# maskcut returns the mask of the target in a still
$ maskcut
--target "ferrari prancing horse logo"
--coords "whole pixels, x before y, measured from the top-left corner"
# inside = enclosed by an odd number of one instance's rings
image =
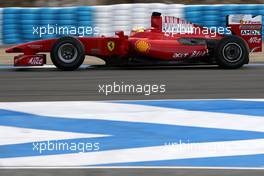
[[[107,47],[109,51],[113,51],[115,47],[115,42],[114,41],[110,41],[107,43]]]

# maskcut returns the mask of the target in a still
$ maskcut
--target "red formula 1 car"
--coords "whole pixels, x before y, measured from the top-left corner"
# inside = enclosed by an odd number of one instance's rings
[[[5,51],[8,53],[24,53],[14,58],[14,66],[39,66],[46,63],[46,55],[41,53],[49,52],[53,63],[58,68],[62,70],[76,70],[83,62],[86,55],[96,56],[104,60],[107,65],[123,66],[126,65],[166,65],[189,64],[215,64],[225,68],[238,68],[249,62],[249,52],[260,52],[262,49],[262,16],[242,15],[228,15],[227,30],[231,35],[219,34],[227,29],[215,29],[203,27],[187,22],[179,18],[168,16],[163,16],[157,12],[153,12],[151,19],[151,29],[144,29],[132,30],[130,36],[126,36],[123,31],[116,32],[116,36],[112,37],[72,37],[68,36],[56,39],[41,40],[18,45],[10,48]]]

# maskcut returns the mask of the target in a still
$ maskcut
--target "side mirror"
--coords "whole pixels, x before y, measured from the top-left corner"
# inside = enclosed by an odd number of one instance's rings
[[[125,36],[124,31],[116,31],[115,34],[116,35],[120,38],[124,38]]]

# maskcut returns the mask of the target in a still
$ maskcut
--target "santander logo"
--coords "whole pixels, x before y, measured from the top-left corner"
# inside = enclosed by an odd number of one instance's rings
[[[253,44],[256,43],[258,44],[261,43],[261,38],[256,37],[252,37],[249,39],[249,43]]]
[[[33,57],[29,60],[29,64],[34,65],[42,65],[43,61],[44,60],[40,57],[36,56],[37,57]]]

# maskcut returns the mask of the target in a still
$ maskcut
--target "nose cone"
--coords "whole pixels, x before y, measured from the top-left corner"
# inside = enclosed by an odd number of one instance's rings
[[[11,47],[5,50],[7,54],[8,53],[17,53],[22,52],[22,48],[21,48],[17,46],[13,46],[15,47]]]
[[[13,47],[9,48],[4,51],[7,53],[12,53],[13,51]]]

